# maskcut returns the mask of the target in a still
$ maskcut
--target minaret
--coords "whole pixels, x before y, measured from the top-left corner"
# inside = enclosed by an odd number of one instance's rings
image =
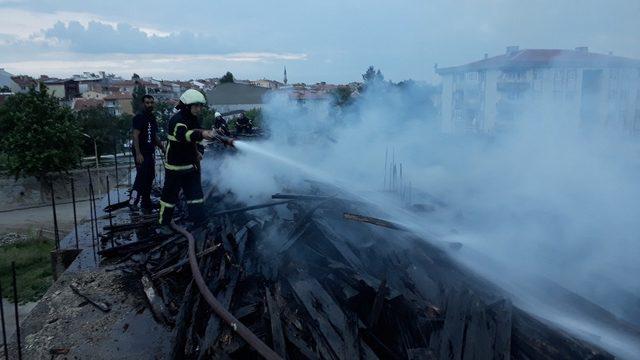
[[[287,76],[286,65],[284,68],[284,79],[283,81],[285,85],[286,85],[288,81]]]

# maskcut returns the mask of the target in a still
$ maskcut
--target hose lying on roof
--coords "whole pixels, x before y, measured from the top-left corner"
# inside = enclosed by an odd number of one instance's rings
[[[192,234],[176,224],[172,224],[172,227],[178,232],[187,238],[188,242],[188,253],[189,261],[192,273],[197,286],[201,294],[216,314],[222,318],[225,322],[253,348],[261,355],[268,360],[282,360],[282,358],[262,341],[244,325],[240,322],[226,309],[222,306],[208,288],[200,271],[196,256],[195,245],[195,240]]]

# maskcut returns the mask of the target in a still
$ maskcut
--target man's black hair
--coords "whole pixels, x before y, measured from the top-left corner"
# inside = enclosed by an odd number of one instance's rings
[[[146,94],[142,97],[142,101],[149,99],[154,100],[155,100],[153,96],[148,94]]]

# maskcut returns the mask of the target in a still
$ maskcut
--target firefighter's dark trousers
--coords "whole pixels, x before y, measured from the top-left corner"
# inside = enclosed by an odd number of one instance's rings
[[[203,195],[200,171],[195,169],[183,170],[173,170],[165,169],[165,176],[160,205],[160,224],[167,225],[171,222],[174,210],[177,203],[180,189],[182,189],[188,207],[189,217],[195,224],[204,221]]]
[[[136,175],[132,190],[136,190],[141,201],[141,206],[144,208],[151,208],[151,191],[153,182],[155,175],[155,161],[153,153],[143,153],[143,160],[142,164],[136,164]]]

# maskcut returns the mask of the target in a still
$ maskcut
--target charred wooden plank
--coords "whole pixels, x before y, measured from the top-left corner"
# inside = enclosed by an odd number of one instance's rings
[[[141,280],[146,297],[151,310],[154,317],[157,321],[165,324],[172,325],[171,319],[166,308],[164,304],[156,292],[150,279],[146,275],[141,278]]]
[[[341,334],[335,329],[345,329],[346,325],[345,317],[341,309],[319,283],[314,278],[299,278],[297,279],[289,279],[289,282],[296,295],[302,303],[312,319],[317,322],[321,334],[326,340],[331,349],[334,354],[342,354],[344,343]]]
[[[381,313],[386,291],[386,284],[388,280],[384,279],[378,288],[370,314],[368,320],[368,327],[372,329],[375,328]]]
[[[151,277],[154,280],[162,277],[172,273],[184,267],[188,263],[188,259],[184,258],[173,265],[165,268],[153,274]],[[198,253],[196,257],[201,258],[212,253],[219,249],[221,245],[218,244],[213,246]]]
[[[159,242],[155,239],[146,239],[113,247],[98,251],[98,254],[104,257],[109,257],[120,256],[128,254],[133,252],[137,252],[142,251],[151,247],[157,244]]]
[[[366,328],[361,329],[361,333],[364,340],[376,354],[378,356],[385,359],[390,359],[399,360],[402,358],[393,351],[386,346],[373,332]]]
[[[298,219],[291,230],[287,235],[287,239],[284,243],[279,250],[279,253],[283,253],[293,245],[305,232],[308,227],[311,220],[316,210],[326,203],[323,201],[310,208],[305,214]]]
[[[272,199],[283,199],[296,200],[315,201],[319,201],[326,200],[335,199],[335,196],[308,195],[302,194],[289,194],[277,193],[272,195]]]
[[[295,328],[292,324],[287,324],[285,328],[286,330],[286,337],[289,342],[294,345],[297,350],[304,356],[308,359],[314,359],[318,357],[317,355],[304,339],[302,337],[299,330]]]
[[[80,289],[78,283],[72,283],[69,285],[73,292],[84,299],[89,303],[96,307],[100,310],[106,313],[111,310],[111,306],[108,302],[99,300],[94,297],[84,293]]]
[[[357,359],[361,357],[360,354],[359,338],[358,327],[358,315],[354,312],[348,311],[345,312],[346,320],[346,326],[343,334],[344,336],[344,359]]]
[[[217,212],[210,215],[212,217],[217,217],[234,214],[249,211],[265,208],[271,207],[279,205],[286,204],[290,202],[289,200],[285,201],[281,201],[275,202],[256,205],[226,210]]]
[[[190,317],[195,299],[194,282],[193,279],[187,287],[183,297],[183,301],[176,319],[176,326],[173,333],[172,352],[169,358],[174,359],[180,359],[184,358],[184,350],[187,339],[187,330],[190,321]]]
[[[592,345],[579,340],[560,330],[553,328],[539,320],[519,309],[513,308],[513,320],[511,351],[511,358],[520,359],[592,359],[614,359],[615,357],[604,350]]]
[[[116,210],[128,207],[129,203],[129,200],[126,200],[113,204],[105,206],[103,210],[105,213],[108,212],[116,211]]]
[[[366,216],[345,212],[343,215],[344,219],[360,222],[367,223],[395,230],[408,231],[404,226],[385,220],[373,217]]]
[[[267,286],[266,291],[266,299],[269,315],[269,320],[271,328],[271,332],[273,341],[273,347],[274,351],[284,358],[286,357],[286,346],[283,332],[281,319],[279,310],[269,288]]]

